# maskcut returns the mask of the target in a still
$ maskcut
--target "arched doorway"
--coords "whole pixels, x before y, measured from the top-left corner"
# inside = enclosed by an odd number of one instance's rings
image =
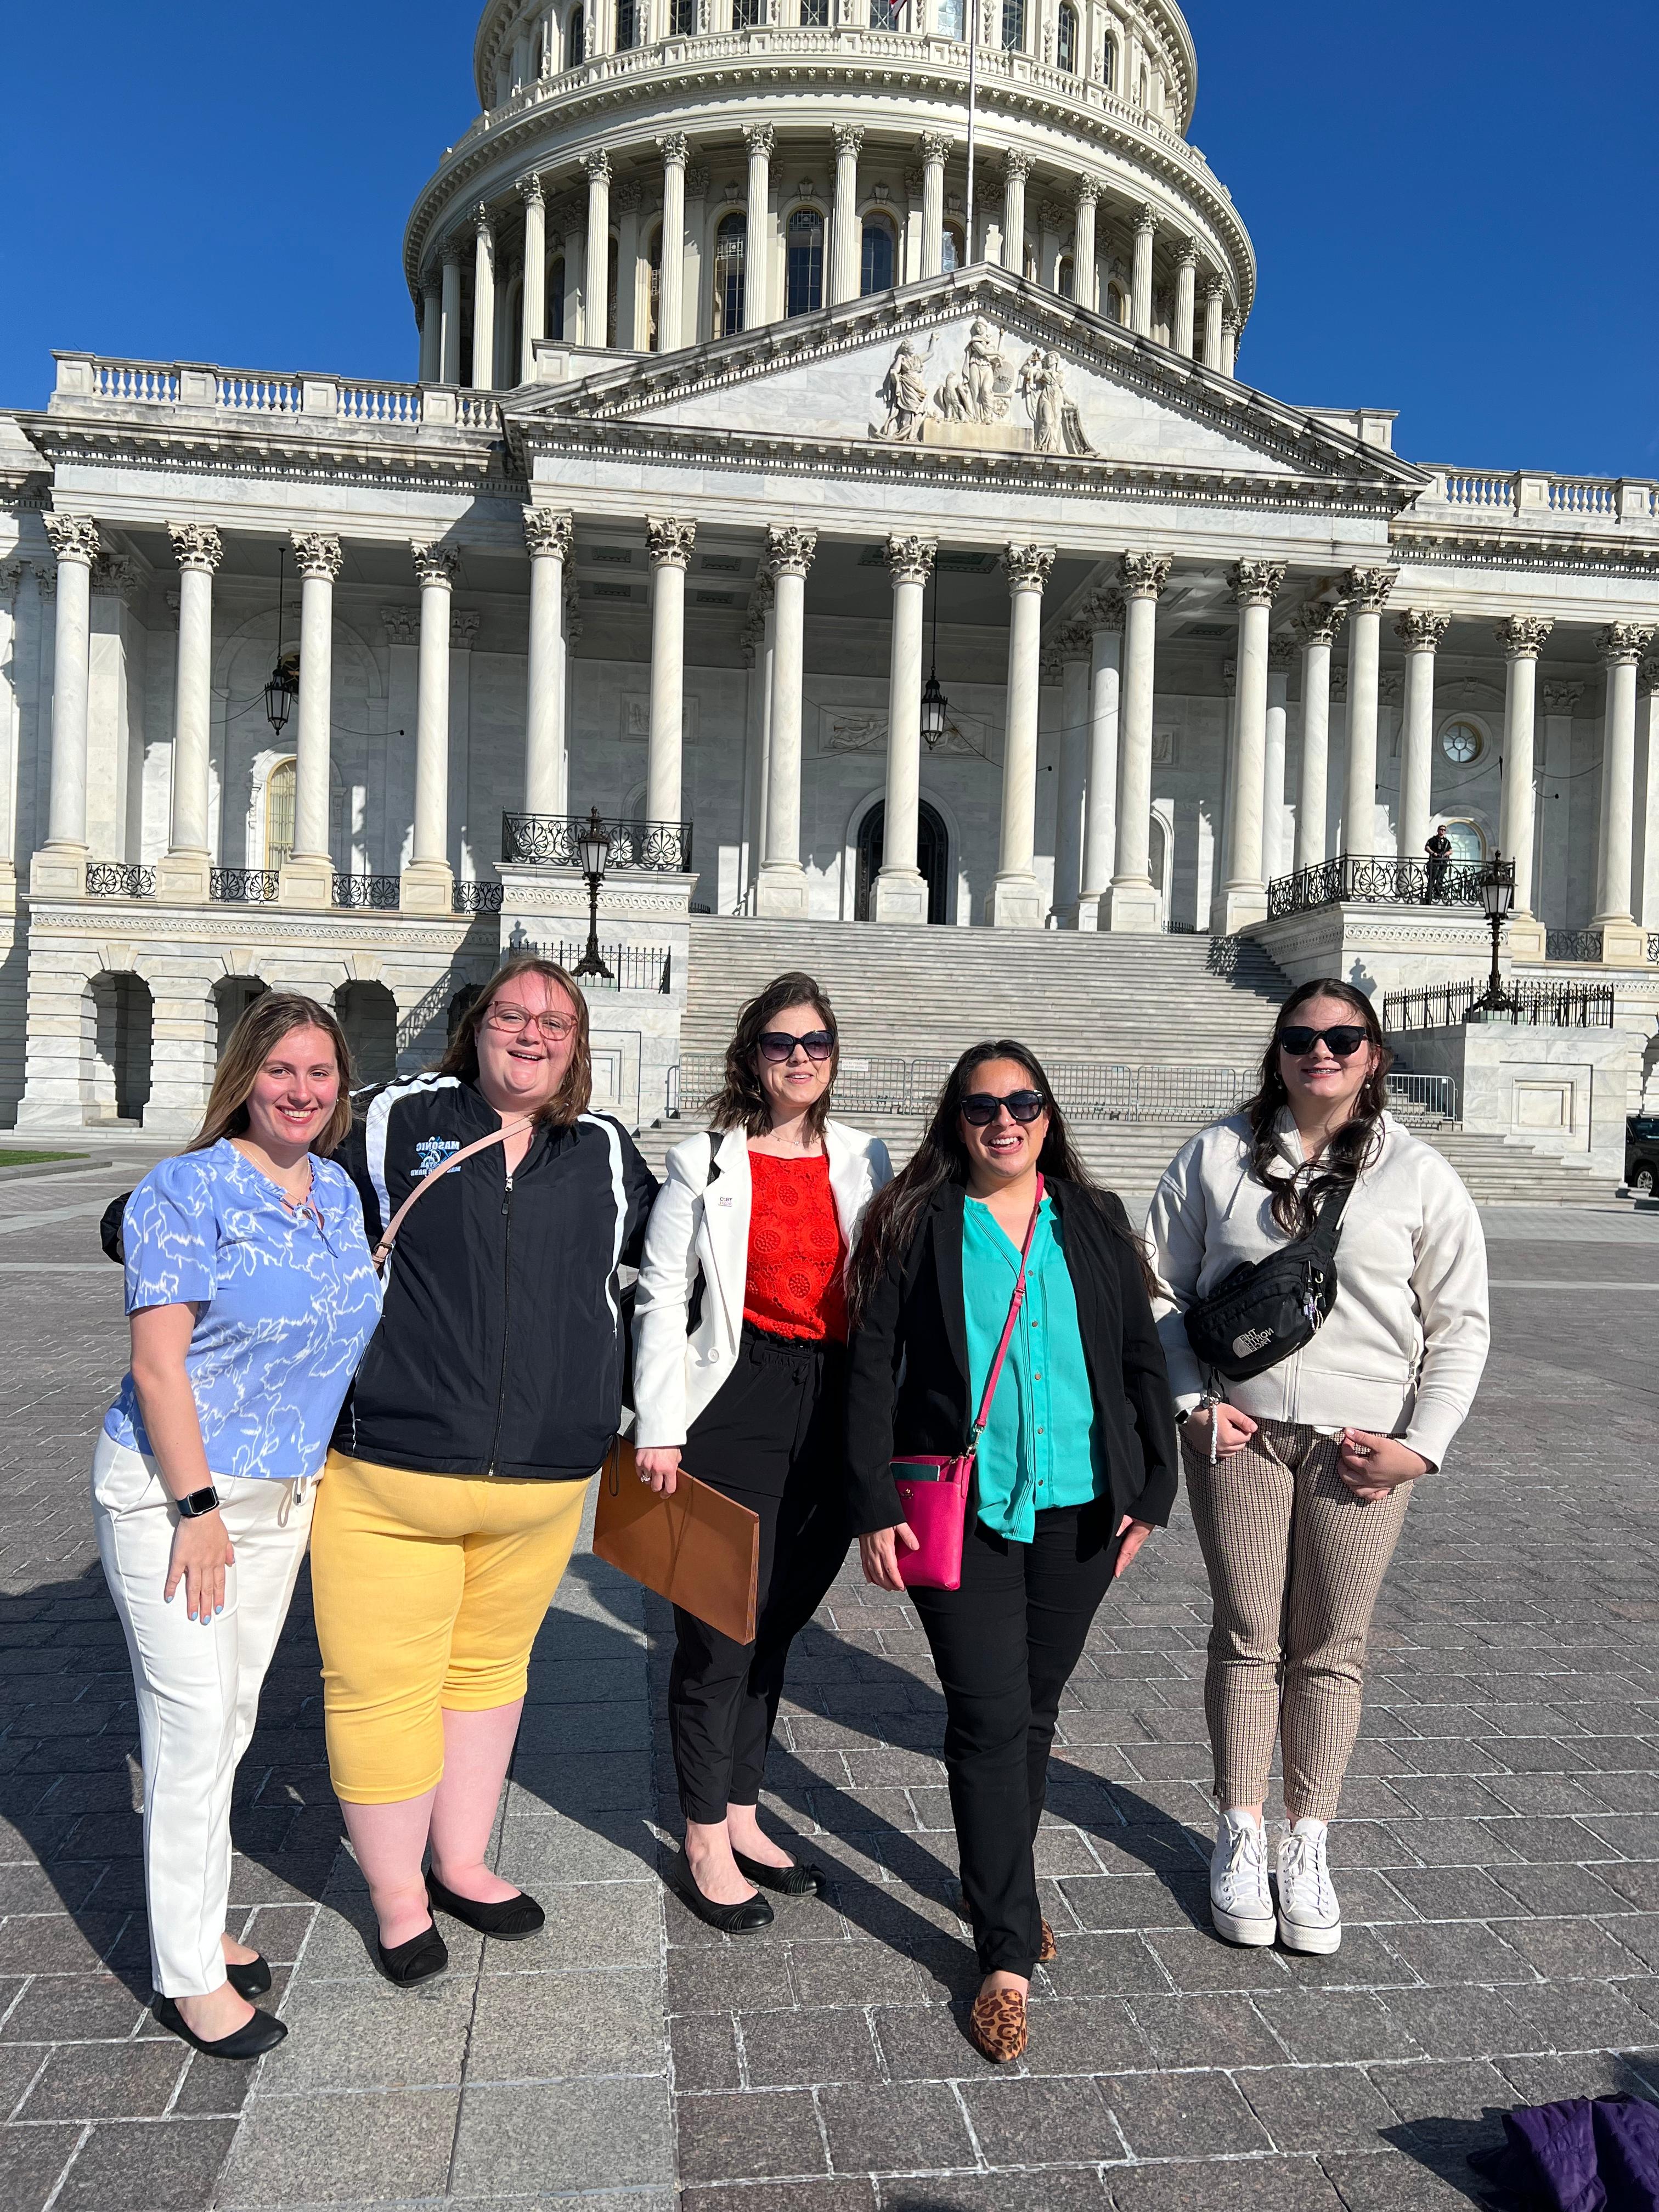
[[[928,886],[927,922],[942,925],[947,920],[949,841],[944,820],[932,805],[923,799],[919,807],[917,864]],[[858,833],[854,917],[864,921],[870,919],[874,885],[884,859],[884,801],[878,801],[865,815]]]
[[[341,986],[336,992],[335,1010],[352,1055],[355,1081],[360,1086],[377,1085],[390,1081],[396,1072],[397,1042],[397,1007],[392,994],[385,985],[375,981],[356,981]]]
[[[153,1001],[149,985],[134,973],[103,971],[93,977],[87,988],[94,1012],[93,1094],[87,1116],[88,1122],[120,1121],[141,1126],[151,1089]]]

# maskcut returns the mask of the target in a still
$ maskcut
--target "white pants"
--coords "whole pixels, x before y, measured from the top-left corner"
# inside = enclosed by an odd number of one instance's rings
[[[162,1596],[178,1515],[151,1461],[100,1434],[92,1465],[92,1497],[100,1560],[125,1633],[137,1691],[144,1782],[144,1852],[154,1987],[167,1996],[205,1995],[226,1980],[221,1936],[225,1929],[231,1861],[230,1807],[234,1771],[254,1732],[260,1688],[286,1618],[308,1539],[315,1487],[282,1480],[214,1477],[235,1559],[227,1571],[224,1610],[206,1626],[188,1617],[184,1581],[166,1604]]]

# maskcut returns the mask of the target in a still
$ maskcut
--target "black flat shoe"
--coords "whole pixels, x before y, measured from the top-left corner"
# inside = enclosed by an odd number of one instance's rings
[[[269,1991],[273,1984],[270,1965],[261,1955],[251,1961],[244,1963],[226,1961],[226,1978],[238,1994],[248,2000]]]
[[[491,1904],[471,1900],[452,1892],[429,1869],[425,1879],[430,1904],[477,1931],[498,1940],[519,1941],[539,1932],[545,1925],[545,1911],[533,1898],[521,1893],[516,1897]]]
[[[151,2008],[158,2023],[209,2057],[251,2062],[282,2042],[289,2033],[286,2023],[270,2014],[256,2010],[253,2018],[228,2036],[214,2041],[200,2037],[190,2028],[172,1998],[157,1996]]]
[[[722,1905],[711,1900],[700,1891],[683,1845],[669,1865],[665,1877],[668,1884],[701,1921],[720,1932],[731,1934],[756,1931],[772,1923],[775,1916],[765,1899],[757,1895],[736,1905]]]
[[[823,1895],[826,1879],[821,1870],[809,1863],[799,1861],[786,1869],[768,1865],[734,1850],[733,1859],[739,1871],[752,1882],[787,1896]]]
[[[403,1943],[389,1948],[377,1938],[375,1947],[381,1972],[388,1979],[401,1986],[412,1986],[443,1973],[450,1964],[447,1947],[434,1924]]]

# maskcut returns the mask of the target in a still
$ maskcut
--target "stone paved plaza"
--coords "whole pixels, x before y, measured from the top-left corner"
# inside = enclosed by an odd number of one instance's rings
[[[994,2075],[961,2032],[973,1963],[956,1915],[936,1689],[907,1608],[844,1579],[799,1651],[773,1771],[776,1810],[833,1874],[830,1902],[784,1904],[769,1935],[718,1940],[665,1900],[653,1874],[669,1771],[660,1723],[664,1622],[592,1558],[579,1557],[544,1637],[500,1841],[501,1864],[548,1902],[548,1934],[516,1948],[453,1942],[451,1976],[421,1994],[392,1992],[369,1966],[362,1903],[323,1765],[317,1655],[302,1589],[236,1796],[236,1922],[274,1960],[290,2039],[254,2071],[196,2058],[149,2021],[131,1681],[95,1559],[83,1486],[92,1436],[125,1360],[118,1279],[95,1252],[95,1214],[131,1171],[0,1185],[0,1322],[4,1333],[0,1648],[0,2204],[19,2212],[161,2212],[160,2208],[587,2204],[605,2211],[769,2212],[1172,2212],[1176,2207],[1411,2212],[1477,2195],[1464,2160],[1506,2106],[1611,2086],[1659,2094],[1659,1623],[1652,1475],[1659,1224],[1607,1210],[1490,1212],[1498,1352],[1452,1474],[1422,1486],[1379,1620],[1364,1729],[1334,1844],[1348,1933],[1329,1961],[1224,1949],[1206,1927],[1206,1771],[1200,1699],[1206,1592],[1184,1508],[1103,1615],[1065,1711],[1042,1862],[1060,1959],[1036,1984],[1027,2062]]]

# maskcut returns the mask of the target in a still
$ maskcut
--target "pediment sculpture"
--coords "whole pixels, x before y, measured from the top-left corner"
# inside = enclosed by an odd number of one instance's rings
[[[1006,349],[1006,335],[977,316],[969,326],[960,362],[933,386],[929,367],[934,340],[922,351],[908,337],[901,341],[878,392],[885,416],[870,427],[873,436],[893,442],[984,446],[1047,453],[1093,454],[1076,403],[1066,394],[1065,365],[1054,349],[1034,349],[1018,366]],[[1010,420],[1016,399],[1023,403],[1028,426]]]

